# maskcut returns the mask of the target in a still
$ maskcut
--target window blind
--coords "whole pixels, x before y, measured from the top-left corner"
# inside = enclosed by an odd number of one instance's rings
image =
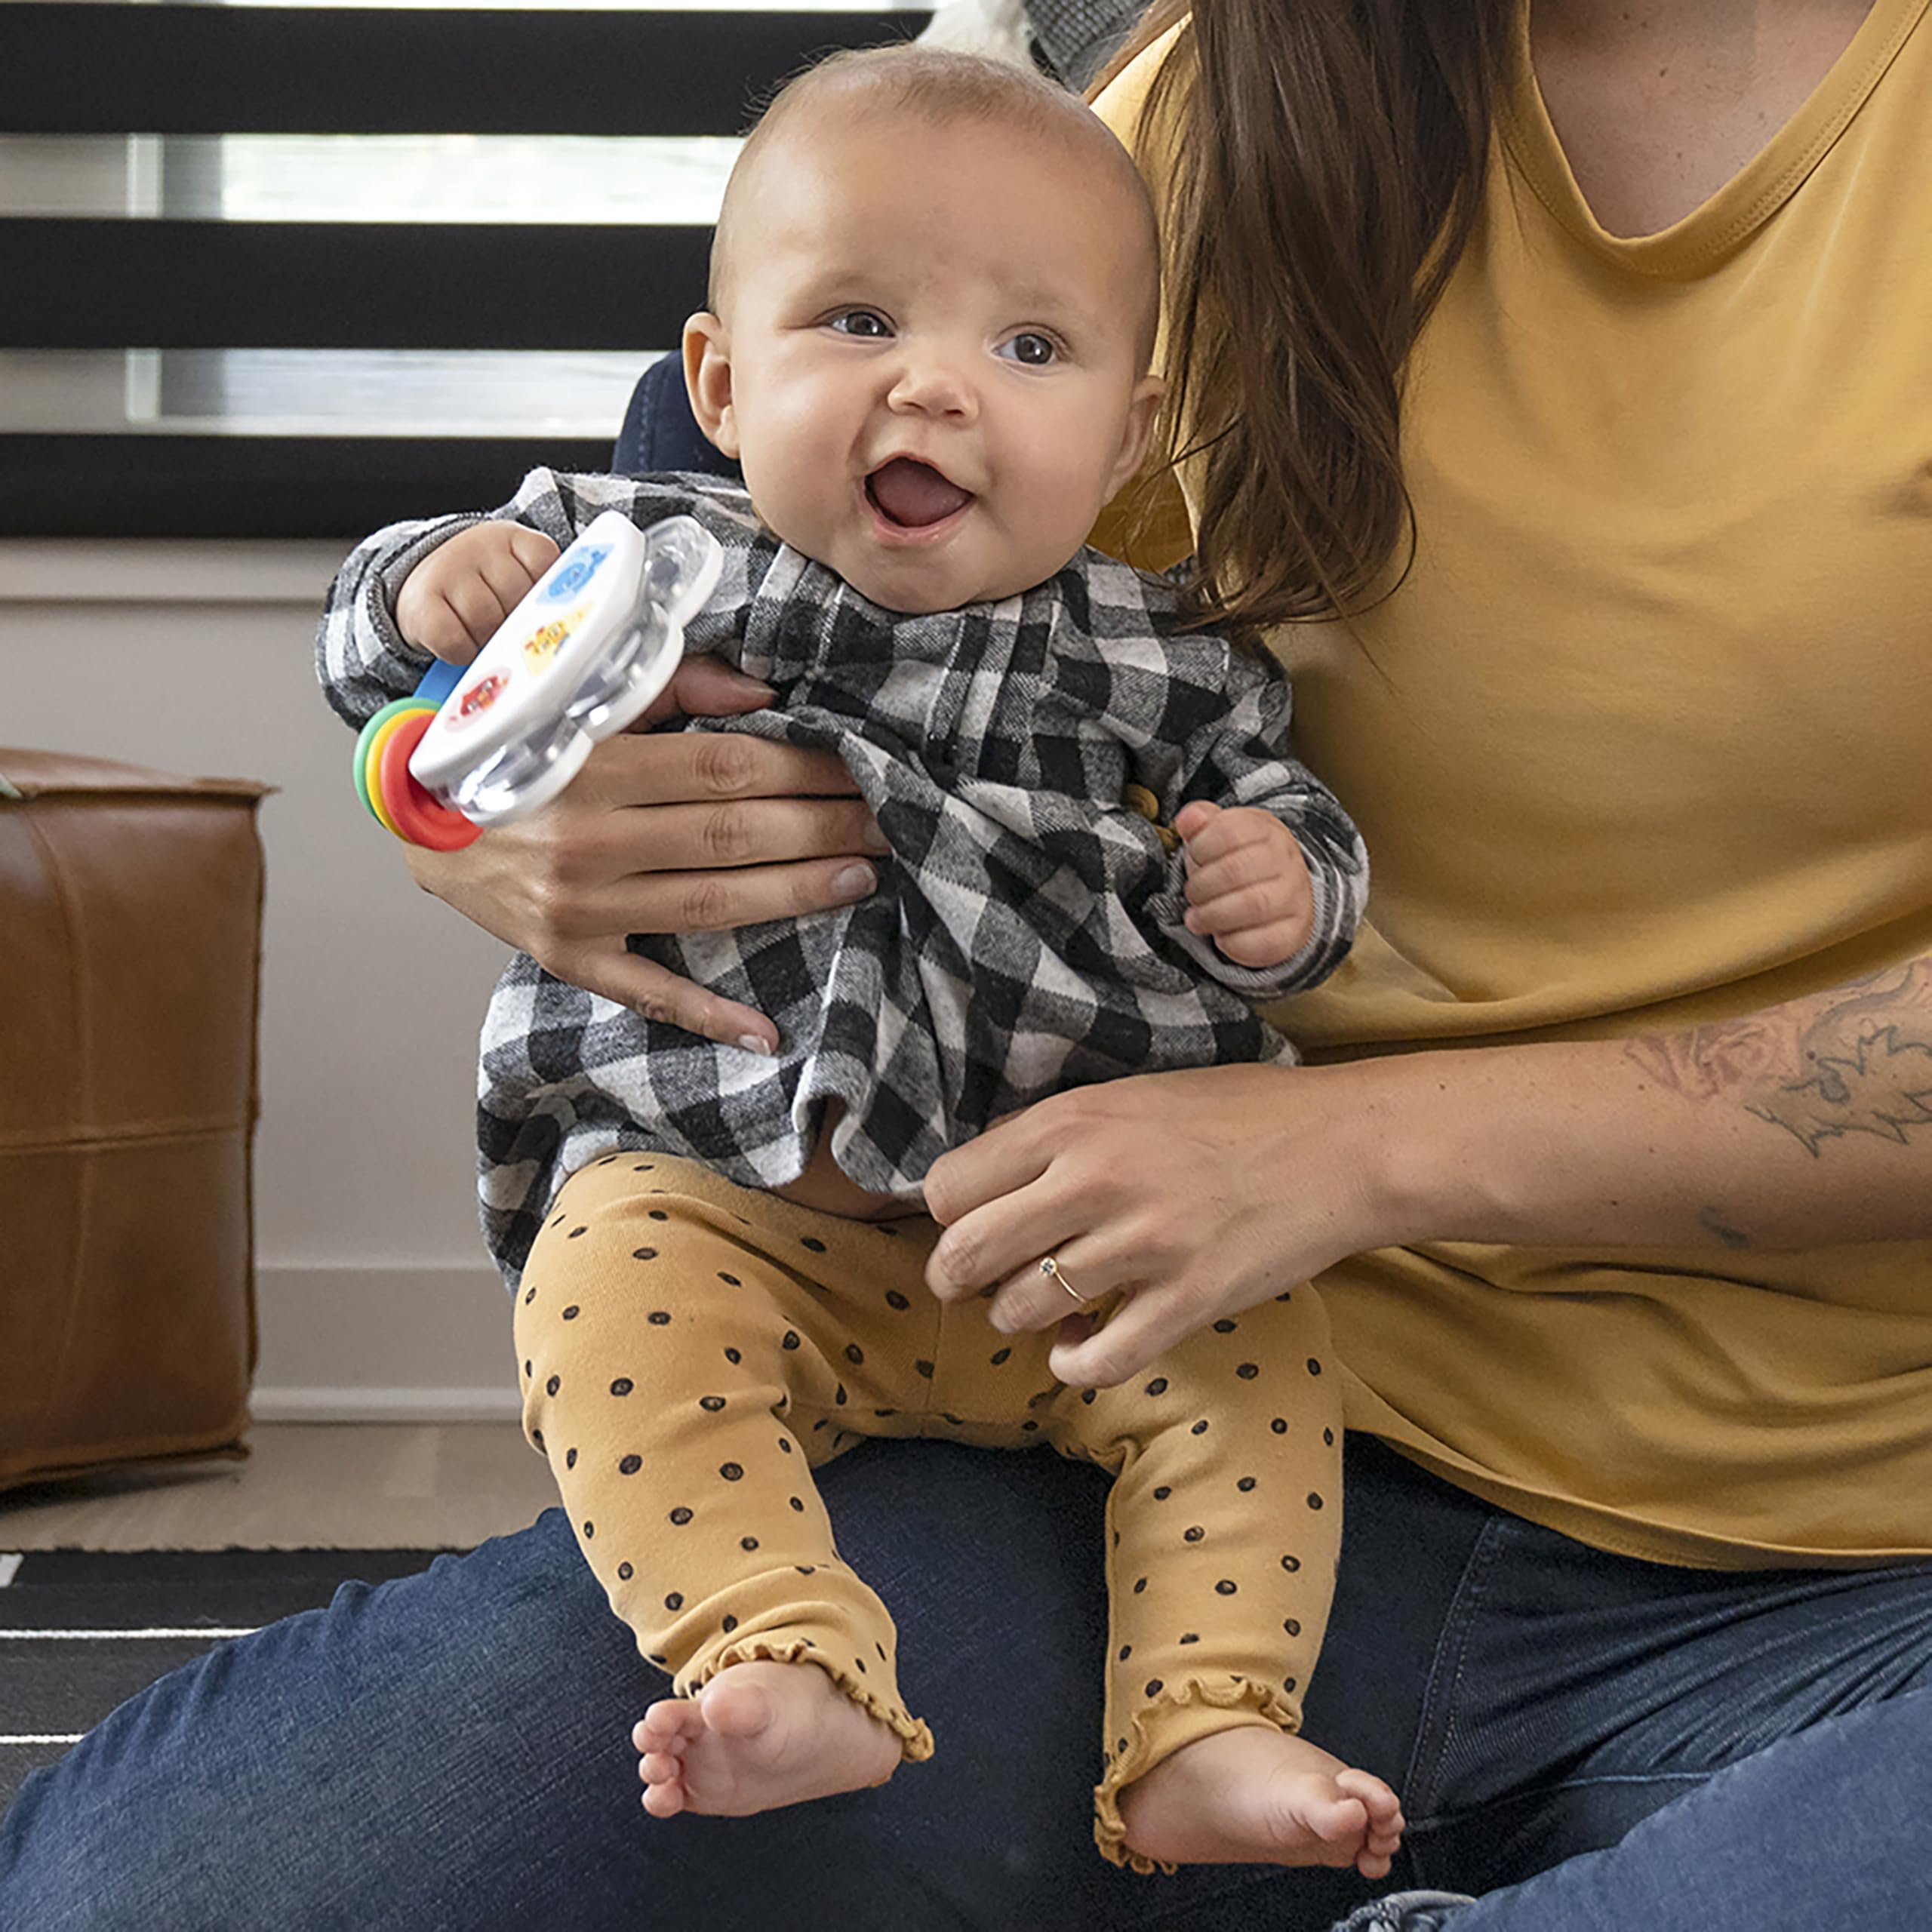
[[[820,52],[911,37],[929,15],[860,4],[844,11],[195,4],[193,0],[0,4],[0,532],[29,536],[354,537],[394,518],[501,502],[531,465],[605,468],[632,383],[703,300],[710,224],[737,140],[769,90]]]

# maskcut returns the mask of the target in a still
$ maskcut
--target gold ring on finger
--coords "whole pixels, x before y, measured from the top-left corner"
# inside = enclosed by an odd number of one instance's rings
[[[1083,1307],[1088,1305],[1090,1298],[1079,1292],[1067,1278],[1056,1256],[1050,1253],[1038,1263],[1039,1272],[1059,1284],[1078,1303]]]

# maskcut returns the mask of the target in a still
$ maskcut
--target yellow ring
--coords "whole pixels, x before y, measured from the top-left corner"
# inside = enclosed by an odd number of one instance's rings
[[[364,767],[371,805],[380,823],[395,837],[403,838],[383,799],[379,778],[380,756],[384,746],[411,713],[406,711],[385,721],[371,737],[365,756]]]

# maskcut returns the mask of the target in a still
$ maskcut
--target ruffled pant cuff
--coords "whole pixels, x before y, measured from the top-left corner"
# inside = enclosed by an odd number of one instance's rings
[[[1207,1736],[1241,1726],[1263,1726],[1291,1734],[1299,1729],[1298,1714],[1271,1685],[1244,1678],[1230,1677],[1208,1681],[1192,1678],[1167,1685],[1154,1701],[1137,1710],[1128,1723],[1126,1749],[1111,1753],[1106,1774],[1095,1791],[1094,1836],[1099,1850],[1111,1862],[1143,1874],[1175,1872],[1175,1865],[1146,1857],[1128,1848],[1118,1800],[1124,1789],[1177,1750]]]
[[[706,1663],[697,1673],[696,1687],[700,1689],[728,1667],[750,1660],[812,1664],[826,1673],[851,1701],[889,1729],[900,1742],[903,1762],[921,1762],[932,1757],[935,1745],[929,1727],[895,1701],[884,1697],[803,1637],[774,1640],[755,1637],[731,1644]]]

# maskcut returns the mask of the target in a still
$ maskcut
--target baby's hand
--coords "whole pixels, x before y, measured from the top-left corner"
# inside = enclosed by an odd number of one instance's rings
[[[560,553],[555,542],[540,532],[509,521],[488,521],[472,526],[439,546],[410,572],[397,598],[395,621],[404,639],[451,663],[467,664]]]
[[[1312,892],[1306,862],[1293,833],[1272,813],[1252,808],[1221,808],[1202,800],[1185,805],[1174,822],[1186,854],[1189,908],[1184,921],[1189,933],[1212,937],[1220,950],[1235,964],[1257,970],[1282,964],[1302,949],[1310,937],[1313,916]]]

